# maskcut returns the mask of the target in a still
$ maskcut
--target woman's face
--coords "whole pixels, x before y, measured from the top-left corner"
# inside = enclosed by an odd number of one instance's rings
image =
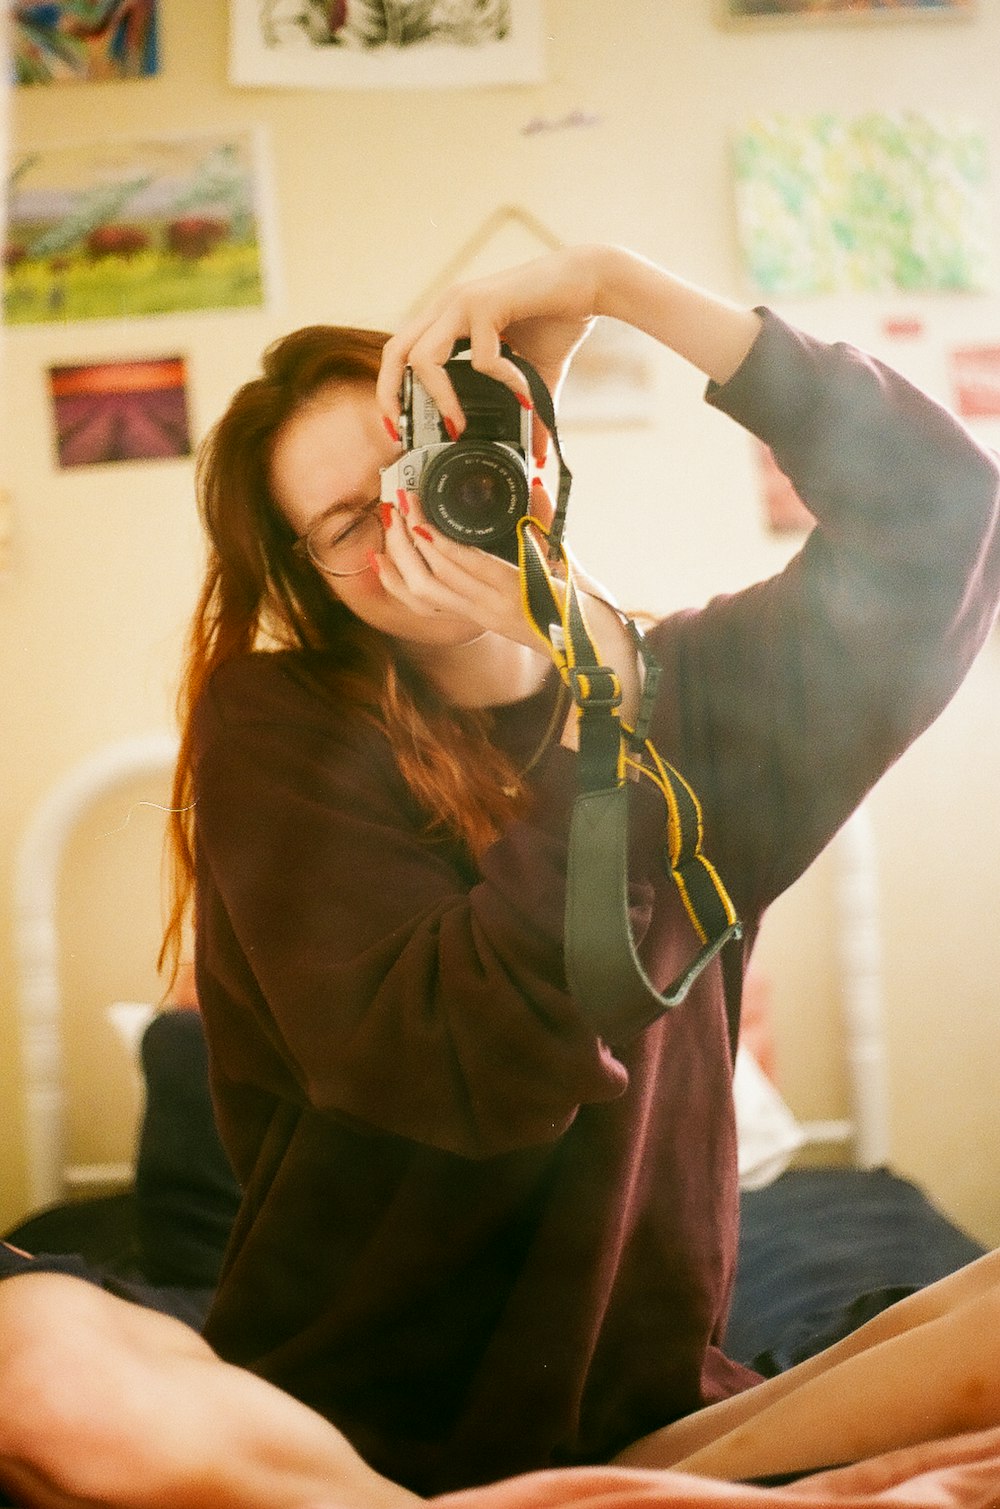
[[[358,382],[324,389],[288,420],[278,434],[272,456],[270,481],[276,502],[298,537],[304,536],[321,518],[336,530],[348,526],[355,515],[380,496],[380,470],[398,455],[398,447],[387,435],[375,404],[374,389]],[[337,578],[323,575],[328,588],[358,619],[395,638],[430,645],[452,645],[466,640],[476,629],[468,620],[441,614],[418,614],[388,594],[374,569],[369,568],[355,576]]]

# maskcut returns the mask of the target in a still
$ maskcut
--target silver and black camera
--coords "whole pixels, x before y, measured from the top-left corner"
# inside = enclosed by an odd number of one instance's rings
[[[408,366],[405,370],[401,391],[400,434],[405,453],[382,471],[381,498],[394,503],[401,488],[418,494],[426,517],[445,535],[508,560],[517,561],[517,522],[529,512],[532,414],[505,385],[474,370],[467,350],[454,353],[445,366],[467,421],[461,438],[449,441],[437,406]]]

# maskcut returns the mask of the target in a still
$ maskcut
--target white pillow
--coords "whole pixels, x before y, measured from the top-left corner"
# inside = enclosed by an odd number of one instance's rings
[[[149,1003],[119,1001],[112,1004],[105,1008],[108,1019],[131,1056],[137,1059],[143,1034],[156,1012],[156,1007]]]
[[[738,1167],[740,1188],[758,1189],[774,1181],[787,1167],[795,1153],[807,1139],[788,1105],[747,1048],[740,1046],[736,1058],[733,1080],[738,1146]]]

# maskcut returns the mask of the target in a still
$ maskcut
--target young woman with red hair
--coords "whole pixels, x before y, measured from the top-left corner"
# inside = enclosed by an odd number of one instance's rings
[[[220,1130],[244,1194],[205,1337],[228,1362],[244,1365],[333,1421],[379,1474],[428,1495],[548,1466],[600,1463],[715,1402],[739,1419],[741,1394],[759,1379],[724,1354],[724,1334],[736,1252],[737,1190],[731,1066],[743,974],[764,909],[811,862],[879,776],[946,704],[985,639],[1000,591],[996,463],[951,416],[887,367],[847,346],[826,346],[769,313],[732,306],[619,248],[583,246],[459,288],[394,337],[321,326],[276,343],[205,442],[198,474],[211,551],[185,675],[175,834],[179,881],[169,952],[193,894],[197,973]],[[778,577],[653,626],[647,639],[662,669],[650,737],[701,797],[705,844],[744,925],[676,1008],[639,1032],[611,1012],[596,1030],[566,984],[563,931],[568,831],[576,784],[576,729],[559,676],[522,611],[517,569],[434,529],[411,493],[380,503],[380,471],[398,458],[398,382],[408,363],[457,437],[466,421],[443,368],[456,340],[470,338],[472,365],[531,401],[522,373],[501,354],[501,340],[535,367],[554,396],[595,315],[627,320],[708,375],[707,400],[767,443],[818,521],[801,551]],[[662,859],[663,808],[644,782],[631,787],[630,903],[646,971],[661,990],[697,952],[697,939]],[[592,590],[586,606],[601,657],[619,673],[629,722],[640,685],[631,641],[616,612]],[[668,526],[637,548],[668,552]],[[626,499],[613,499],[617,527],[630,530]],[[534,488],[539,517],[551,512],[544,487]]]

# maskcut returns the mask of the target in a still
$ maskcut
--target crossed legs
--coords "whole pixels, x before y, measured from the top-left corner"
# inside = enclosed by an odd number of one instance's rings
[[[132,1305],[75,1278],[40,1271],[0,1282],[0,1487],[36,1509],[293,1509],[336,1504],[338,1509],[412,1509],[419,1500],[369,1468],[334,1427],[306,1407],[248,1372],[222,1362],[196,1333],[178,1321]],[[885,1312],[822,1354],[746,1392],[654,1432],[618,1455],[620,1466],[676,1469],[731,1481],[849,1462],[904,1446],[1000,1424],[1000,1254],[992,1254]]]

